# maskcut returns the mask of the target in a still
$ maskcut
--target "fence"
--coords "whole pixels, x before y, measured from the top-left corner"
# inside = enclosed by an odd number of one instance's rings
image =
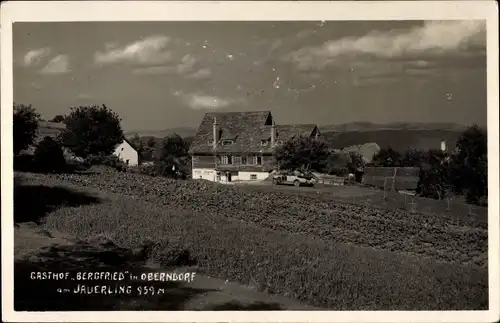
[[[403,190],[415,190],[418,184],[420,172],[420,168],[408,167],[367,167],[364,169],[363,184],[370,186],[372,186],[386,190],[396,191]]]
[[[330,185],[341,186],[345,184],[345,178],[341,176],[322,176],[317,179],[317,183],[321,184]]]
[[[488,208],[466,204],[461,197],[439,200],[404,194],[394,191],[383,191],[373,190],[371,194],[357,196],[354,194],[350,197],[345,197],[333,196],[332,199],[341,202],[380,208],[389,211],[404,210],[411,214],[419,214],[436,215],[449,221],[449,224],[458,225],[464,225],[487,228],[488,218]]]

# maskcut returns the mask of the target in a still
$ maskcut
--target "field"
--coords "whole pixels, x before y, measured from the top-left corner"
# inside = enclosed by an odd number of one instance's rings
[[[340,310],[447,310],[484,309],[488,307],[487,254],[487,225],[470,217],[456,222],[438,214],[412,214],[402,210],[386,210],[368,205],[341,203],[328,192],[295,191],[265,187],[234,187],[198,181],[179,181],[97,169],[95,174],[46,175],[18,174],[24,187],[38,185],[85,193],[92,202],[86,203],[63,202],[71,207],[49,209],[37,219],[46,230],[57,230],[84,240],[99,233],[105,236],[121,247],[135,249],[150,241],[154,246],[149,257],[160,264],[167,265],[172,245],[189,252],[189,257],[212,276],[257,286],[262,290],[292,298],[319,307]],[[15,199],[16,218],[21,218],[35,209],[36,203],[27,204]]]
[[[283,186],[271,187],[271,182],[262,182],[249,185],[245,185],[247,190],[281,191],[285,191],[289,194],[301,196],[305,198],[312,196],[316,198],[320,197],[332,201],[348,204],[373,207],[387,211],[403,211],[409,214],[413,213],[426,215],[432,217],[439,217],[451,225],[463,225],[471,227],[479,227],[487,229],[488,211],[488,207],[482,207],[466,204],[463,198],[454,198],[448,206],[448,201],[405,195],[400,193],[373,189],[356,185],[337,186],[317,184],[314,188],[302,187],[298,188],[294,187]]]

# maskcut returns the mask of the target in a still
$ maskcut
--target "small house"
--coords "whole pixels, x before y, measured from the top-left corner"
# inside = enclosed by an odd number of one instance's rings
[[[121,160],[128,166],[138,166],[139,164],[139,154],[138,152],[130,142],[128,139],[124,138],[124,139],[121,143],[116,146],[113,155],[117,156],[120,160]]]

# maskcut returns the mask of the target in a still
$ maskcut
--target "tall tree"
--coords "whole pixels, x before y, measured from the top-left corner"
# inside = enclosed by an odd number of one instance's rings
[[[487,135],[486,131],[477,125],[473,125],[465,130],[458,139],[456,146],[456,153],[453,157],[451,162],[453,166],[452,171],[454,188],[456,192],[465,193],[469,203],[478,203],[481,197],[487,197],[487,171],[488,167],[487,150]]]
[[[34,143],[37,133],[40,119],[40,115],[36,111],[31,105],[18,104],[14,103],[13,108],[13,146],[14,154],[17,155],[23,150],[27,148]]]
[[[326,172],[331,175],[345,175],[349,170],[348,166],[349,162],[349,157],[347,153],[341,151],[337,152],[331,151],[328,156],[325,167]]]
[[[87,106],[72,108],[70,113],[64,117],[64,121],[66,128],[61,133],[59,137],[64,146],[72,150],[75,155],[84,158],[90,155],[108,155],[112,153],[114,149],[124,138],[123,131],[120,124],[121,118],[113,111],[104,105],[100,106]]]
[[[420,171],[417,191],[421,196],[437,199],[443,199],[446,195],[450,188],[450,171],[448,162],[449,158],[448,154],[439,150],[432,149],[424,153],[420,153],[420,159],[419,163]]]
[[[389,148],[385,149],[381,149],[373,158],[372,163],[374,166],[381,167],[399,167],[401,163],[401,154],[397,151],[396,151],[389,147]]]
[[[365,162],[362,155],[359,152],[355,151],[351,151],[348,155],[348,160],[347,167],[349,171],[349,172],[354,174],[358,172],[365,166]]]
[[[282,145],[277,147],[274,152],[275,158],[278,164],[281,169],[306,169],[318,171],[323,171],[325,168],[329,154],[329,149],[327,144],[321,140],[317,140],[306,137],[298,137],[300,138],[289,140]]]
[[[414,148],[410,148],[405,151],[401,157],[401,167],[421,167],[421,163],[427,158],[426,156],[426,152],[424,151],[418,150]]]
[[[191,160],[188,153],[189,145],[182,137],[174,133],[173,135],[165,137],[159,145],[155,158],[155,165],[158,172],[164,176],[178,178],[186,178],[190,172],[191,168]]]

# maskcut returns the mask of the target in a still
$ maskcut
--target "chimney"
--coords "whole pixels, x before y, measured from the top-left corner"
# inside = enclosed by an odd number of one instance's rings
[[[213,128],[213,147],[216,148],[219,137],[218,139],[218,126],[217,121],[215,116],[214,115]]]
[[[276,134],[275,123],[273,119],[271,127],[271,147],[274,147],[275,146],[276,138]]]
[[[446,142],[447,141],[443,140],[441,142],[441,151],[444,152],[446,151]]]

